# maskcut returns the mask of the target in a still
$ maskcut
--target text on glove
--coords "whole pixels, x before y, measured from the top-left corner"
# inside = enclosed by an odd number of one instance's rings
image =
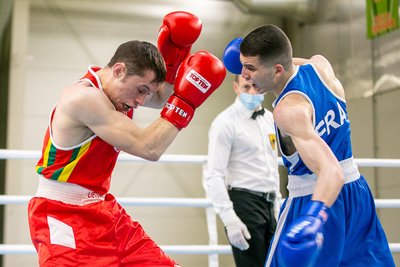
[[[165,107],[169,110],[175,110],[173,111],[182,117],[186,118],[188,115],[188,113],[184,111],[184,110],[179,107],[178,107],[171,103],[166,103]]]
[[[193,69],[189,71],[185,78],[188,81],[201,91],[202,93],[206,93],[209,88],[211,87],[211,83],[209,82],[197,72]]]

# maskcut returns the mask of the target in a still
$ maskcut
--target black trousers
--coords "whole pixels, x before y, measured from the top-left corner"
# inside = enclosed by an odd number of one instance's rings
[[[237,267],[264,267],[270,243],[271,240],[275,232],[276,226],[276,221],[274,215],[274,202],[269,202],[265,199],[247,192],[230,190],[228,192],[231,200],[233,203],[233,208],[238,216],[247,227],[251,235],[251,239],[248,241],[249,245],[249,249],[242,251],[232,246],[234,260]]]

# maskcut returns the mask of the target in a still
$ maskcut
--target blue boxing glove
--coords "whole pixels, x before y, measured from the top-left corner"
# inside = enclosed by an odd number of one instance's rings
[[[327,212],[327,208],[322,201],[310,201],[305,207],[303,211],[303,215],[294,221],[288,229],[287,233],[280,238],[277,250],[279,260],[283,263],[283,266],[288,267],[294,266],[299,267],[308,267],[313,266],[319,254],[323,244],[323,227],[328,217]]]
[[[241,74],[242,69],[242,65],[240,61],[240,45],[243,39],[243,38],[239,37],[232,40],[226,47],[223,54],[223,62],[227,70],[232,73],[237,75]]]

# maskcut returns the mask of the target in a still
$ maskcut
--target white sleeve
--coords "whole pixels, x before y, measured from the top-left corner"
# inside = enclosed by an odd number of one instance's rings
[[[227,171],[232,143],[233,130],[225,123],[221,120],[215,120],[211,126],[209,133],[208,156],[207,167],[205,172],[203,184],[206,192],[206,196],[210,199],[217,214],[220,214],[225,211],[232,210],[233,206],[228,194],[225,180],[228,170]]]

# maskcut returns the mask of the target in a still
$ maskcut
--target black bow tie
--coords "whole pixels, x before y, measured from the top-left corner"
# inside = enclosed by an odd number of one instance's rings
[[[260,109],[262,110],[254,111],[253,113],[251,117],[251,118],[255,120],[257,117],[258,116],[260,115],[263,116],[265,112],[264,108]]]

